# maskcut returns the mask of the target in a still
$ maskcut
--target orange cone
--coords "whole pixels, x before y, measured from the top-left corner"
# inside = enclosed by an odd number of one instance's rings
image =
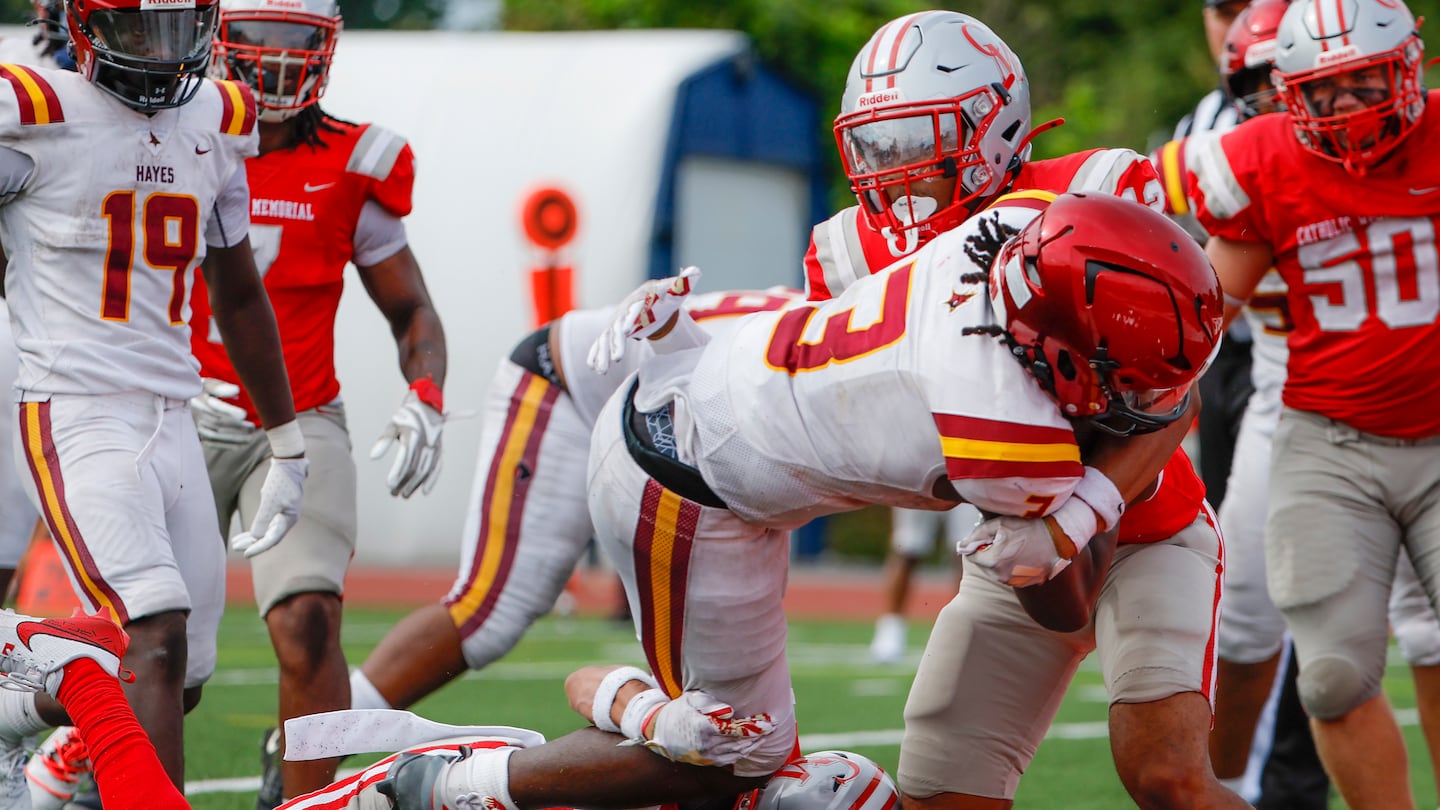
[[[40,523],[22,565],[19,591],[16,600],[17,611],[25,614],[44,617],[67,616],[81,605],[72,588],[63,562],[49,534]]]

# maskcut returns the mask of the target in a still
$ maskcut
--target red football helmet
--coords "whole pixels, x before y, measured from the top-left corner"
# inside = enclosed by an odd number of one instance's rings
[[[824,751],[804,756],[787,764],[773,775],[763,788],[741,795],[732,810],[893,810],[899,806],[899,792],[890,777],[878,764],[859,754],[843,751]]]
[[[254,90],[262,121],[283,121],[319,101],[324,91],[342,22],[336,0],[223,0],[214,49],[213,77],[245,82]]]
[[[1294,121],[1298,140],[1309,151],[1359,174],[1387,156],[1419,125],[1427,95],[1423,83],[1424,55],[1416,21],[1402,0],[1296,0],[1286,13],[1277,32],[1274,80]],[[1341,102],[1346,96],[1355,100],[1342,109]]]
[[[1278,92],[1271,83],[1271,74],[1275,59],[1276,46],[1275,41],[1280,22],[1289,6],[1291,0],[1255,0],[1235,19],[1228,32],[1224,43],[1220,71],[1225,84],[1240,110],[1242,120],[1284,108],[1278,100]]]
[[[95,85],[139,112],[149,112],[185,105],[199,89],[209,61],[217,8],[217,0],[69,0],[65,5],[68,33],[75,50],[76,69]]]
[[[1182,228],[1167,217],[1140,204],[1107,195],[1062,194],[1001,249],[990,271],[989,292],[1014,354],[1070,418],[1084,418],[1111,434],[1126,435],[1155,431],[1179,419],[1188,409],[1190,386],[1211,362],[1222,338],[1223,301],[1218,279],[1204,252]]]

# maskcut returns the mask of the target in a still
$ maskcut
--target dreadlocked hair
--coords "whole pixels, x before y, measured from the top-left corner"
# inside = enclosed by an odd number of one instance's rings
[[[338,133],[344,131],[335,123],[344,124],[352,123],[324,112],[318,104],[312,104],[302,109],[294,118],[295,126],[295,145],[306,145],[317,149],[325,146],[321,133]]]
[[[982,215],[978,222],[978,233],[966,238],[964,249],[966,255],[974,263],[984,268],[987,275],[1003,245],[1019,233],[1019,229],[1000,222],[1000,217],[997,212],[987,216]]]

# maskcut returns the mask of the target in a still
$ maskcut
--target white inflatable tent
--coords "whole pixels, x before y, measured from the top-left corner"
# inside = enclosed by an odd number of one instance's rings
[[[415,211],[407,220],[409,236],[445,325],[450,352],[446,404],[453,411],[478,410],[496,364],[535,325],[528,272],[546,257],[526,240],[520,224],[521,201],[539,186],[564,189],[577,205],[579,230],[557,258],[574,269],[576,306],[609,306],[647,276],[665,276],[684,263],[704,268],[703,289],[719,289],[801,283],[800,261],[811,224],[824,216],[818,119],[814,104],[755,63],[743,34],[719,31],[646,31],[554,33],[346,32],[342,37],[323,107],[341,118],[379,123],[408,137],[417,156]],[[389,328],[351,274],[338,318],[337,359],[359,469],[360,539],[356,564],[447,564],[455,560],[473,475],[481,425],[478,419],[454,422],[445,429],[443,473],[433,494],[401,502],[383,488],[389,461],[369,461],[368,448],[405,393]]]

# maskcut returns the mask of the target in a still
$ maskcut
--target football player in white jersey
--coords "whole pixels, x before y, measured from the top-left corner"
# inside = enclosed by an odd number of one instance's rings
[[[220,327],[272,439],[276,457],[261,513],[234,544],[252,555],[275,545],[295,519],[307,467],[273,319],[248,243],[248,192],[242,161],[256,152],[255,105],[247,87],[204,80],[216,10],[213,0],[153,4],[136,0],[88,0],[67,6],[67,27],[77,55],[78,73],[4,65],[0,73],[0,233],[8,258],[4,280],[20,362],[16,391],[20,465],[82,601],[122,624],[133,639],[124,664],[137,675],[126,691],[172,782],[183,784],[183,710],[194,705],[215,664],[215,636],[224,598],[224,555],[188,400],[201,390],[187,325],[190,275],[201,266],[211,284]],[[37,729],[64,716],[41,705],[32,719]]]
[[[0,594],[8,593],[11,580],[31,540],[39,515],[25,492],[22,475],[9,460],[14,457],[15,422],[7,419],[0,427],[0,573]],[[29,23],[37,28],[34,36],[11,36],[0,39],[0,63],[16,63],[33,67],[74,67],[65,47],[68,39],[62,27],[62,4],[53,0],[34,3],[36,18]],[[0,300],[0,391],[11,391],[17,378],[19,366],[18,352],[11,336],[9,305]]]
[[[484,429],[465,526],[461,536],[462,556],[456,581],[444,599],[414,611],[393,628],[351,677],[351,704],[356,709],[406,708],[468,670],[480,670],[508,653],[536,620],[550,611],[593,534],[585,496],[585,473],[597,412],[648,351],[631,352],[607,375],[592,374],[585,366],[585,354],[612,318],[609,308],[572,311],[519,341],[508,358],[501,360],[487,393]],[[693,318],[711,333],[723,332],[742,315],[797,303],[804,297],[797,289],[773,288],[762,291],[734,291],[692,296],[685,302]]]
[[[1178,445],[1193,406],[1187,391],[1219,341],[1218,284],[1193,241],[1156,211],[1113,197],[1063,195],[1045,211],[1033,193],[938,236],[911,259],[859,280],[833,301],[744,317],[725,341],[707,341],[678,306],[695,274],[648,283],[629,297],[591,355],[597,370],[624,353],[628,337],[650,337],[657,352],[600,412],[591,453],[589,499],[598,538],[619,569],[659,693],[672,699],[699,689],[742,716],[766,718],[766,729],[747,750],[735,750],[711,786],[738,788],[781,767],[796,739],[781,601],[788,563],[788,530],[815,517],[876,504],[944,510],[963,500],[989,512],[1036,518],[994,525],[969,558],[995,590],[1010,597],[1012,629],[1057,657],[1024,682],[998,674],[972,695],[1045,689],[1040,701],[998,701],[1038,707],[1019,738],[1038,738],[1081,651],[1042,630],[1023,612],[1010,587],[1043,582],[1074,560],[1097,530],[1118,524],[1125,502],[1147,490]],[[1183,561],[1166,586],[1184,583],[1175,611],[1149,617],[1159,636],[1118,648],[1121,659],[1152,654],[1184,673],[1179,702],[1152,711],[1177,744],[1140,774],[1164,783],[1167,774],[1231,797],[1209,778],[1206,646],[1213,632],[1219,539],[1203,516],[1190,532],[1146,546],[1156,553],[1128,558]],[[666,797],[642,791],[657,780],[656,764],[632,748],[626,765],[613,750],[593,755],[612,765],[590,796]],[[1127,438],[1098,439],[1084,456],[1071,419]],[[506,803],[502,774],[480,795]]]

